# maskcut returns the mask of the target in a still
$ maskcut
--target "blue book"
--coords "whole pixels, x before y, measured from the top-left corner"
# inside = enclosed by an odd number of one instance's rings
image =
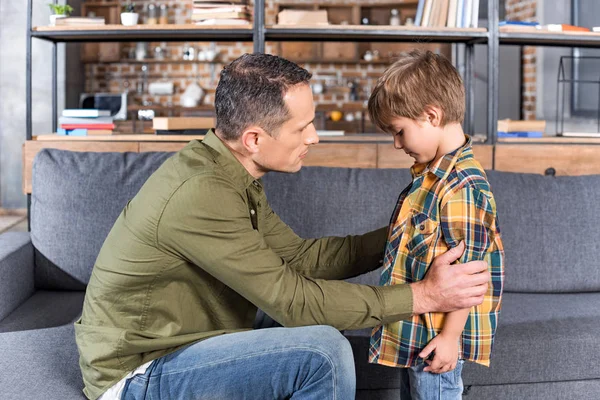
[[[498,137],[501,138],[542,138],[543,136],[543,132],[535,131],[526,131],[506,132],[498,131]]]
[[[61,128],[57,128],[57,134],[63,136],[87,136],[87,129],[73,129],[69,130]]]
[[[498,25],[501,26],[507,26],[511,25],[514,26],[536,26],[540,24],[538,22],[534,22],[518,21],[504,20],[506,21],[500,21]]]
[[[415,20],[415,26],[421,26],[422,24],[422,19],[424,6],[425,0],[419,0],[418,4],[417,9]]]

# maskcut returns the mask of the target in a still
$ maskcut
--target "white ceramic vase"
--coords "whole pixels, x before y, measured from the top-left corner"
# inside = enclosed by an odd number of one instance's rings
[[[60,14],[53,14],[49,16],[50,22],[50,26],[56,26],[56,21],[57,19],[66,18],[67,16],[68,15]]]
[[[136,25],[138,24],[139,14],[137,13],[127,12],[125,12],[120,14],[121,21],[122,25],[127,26],[131,26]]]

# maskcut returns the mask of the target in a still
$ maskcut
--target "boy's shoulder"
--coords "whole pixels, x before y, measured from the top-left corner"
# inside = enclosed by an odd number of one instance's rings
[[[449,200],[453,195],[462,190],[470,190],[482,194],[492,200],[493,196],[487,176],[482,166],[473,156],[469,157],[463,157],[459,158],[453,167],[445,182],[445,187],[443,191],[442,202],[445,198]]]

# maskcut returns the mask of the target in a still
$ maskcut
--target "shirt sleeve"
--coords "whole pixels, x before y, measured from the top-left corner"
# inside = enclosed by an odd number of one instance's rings
[[[490,246],[491,228],[495,218],[495,213],[491,205],[486,196],[478,190],[467,187],[459,190],[455,193],[451,197],[442,208],[440,218],[443,235],[449,247],[454,247],[464,240],[466,248],[458,262],[463,263],[476,260],[483,260],[487,251]]]
[[[201,268],[251,302],[284,326],[298,326],[322,324],[330,325],[339,329],[359,329],[406,319],[412,314],[412,291],[409,285],[378,287],[307,277],[290,267],[285,258],[277,254],[257,230],[253,229],[244,197],[225,176],[194,177],[182,185],[172,196],[163,212],[157,228],[157,241],[162,250],[183,258]],[[294,258],[291,251],[283,250],[287,258]]]
[[[285,260],[291,268],[308,277],[323,279],[347,279],[373,270],[381,266],[385,244],[387,237],[387,228],[382,228],[362,235],[341,237],[328,237],[317,239],[303,239],[296,235],[290,227],[282,221],[276,213],[266,203],[265,216],[265,226],[262,234],[270,248]]]

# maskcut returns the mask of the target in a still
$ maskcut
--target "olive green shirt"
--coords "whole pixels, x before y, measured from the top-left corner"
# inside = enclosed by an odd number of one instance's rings
[[[213,132],[209,132],[203,142],[193,141],[169,159],[150,177],[137,194],[124,208],[105,241],[96,262],[87,288],[82,315],[75,328],[86,397],[94,399],[142,364],[175,351],[194,342],[217,335],[252,329],[257,307],[286,327],[325,324],[341,329],[357,329],[384,324],[407,318],[412,314],[412,291],[408,285],[377,287],[347,283],[341,280],[378,268],[386,240],[386,228],[362,235],[305,240],[297,236],[270,208],[260,180],[254,179]]]

